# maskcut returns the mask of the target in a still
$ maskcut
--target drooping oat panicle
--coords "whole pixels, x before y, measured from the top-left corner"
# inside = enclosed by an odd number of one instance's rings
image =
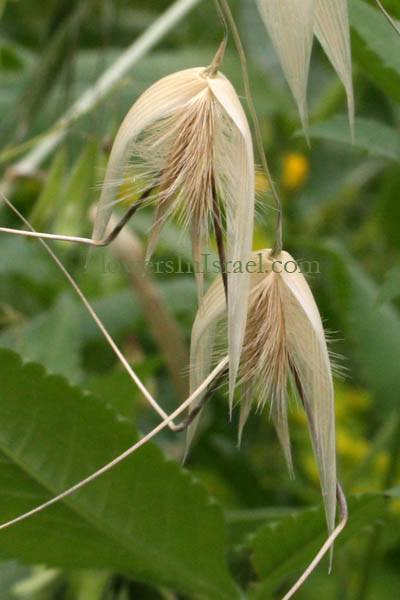
[[[191,232],[194,260],[202,265],[201,256],[211,223],[218,221],[222,228],[221,213],[226,217],[226,257],[228,261],[246,263],[251,252],[254,212],[254,162],[251,136],[246,117],[237,95],[229,81],[221,74],[205,68],[192,68],[163,78],[143,93],[127,114],[117,134],[110,156],[94,228],[93,239],[102,239],[114,206],[121,199],[118,195],[123,181],[129,195],[129,177],[136,195],[151,188],[148,200],[155,204],[154,222],[151,230],[147,256],[151,255],[163,225],[169,216],[176,215]],[[228,328],[231,386],[233,390],[243,340],[247,311],[248,273],[228,277]],[[198,279],[200,298],[202,281],[200,275]]]
[[[348,107],[350,126],[353,133],[354,119],[354,102],[352,78],[351,52],[347,0],[257,0],[258,8],[278,54],[284,72],[298,106],[300,115],[305,130],[307,133],[307,112],[306,93],[312,44],[313,32],[316,35],[345,88],[348,100]]]
[[[271,258],[271,250],[264,250],[253,254],[252,270],[258,264],[257,271],[251,274],[247,324],[240,364],[240,380],[243,392],[240,402],[239,440],[253,402],[261,409],[268,404],[290,471],[292,470],[287,413],[288,396],[292,392],[300,398],[306,412],[314,452],[318,466],[329,532],[334,530],[336,506],[336,469],[334,399],[331,367],[320,315],[309,286],[292,257],[284,250],[279,257]],[[219,277],[209,289],[200,308],[193,327],[191,343],[191,388],[195,388],[199,382],[209,373],[213,363],[212,358],[215,349],[217,325],[226,317],[222,282]],[[195,427],[191,428],[189,442]]]

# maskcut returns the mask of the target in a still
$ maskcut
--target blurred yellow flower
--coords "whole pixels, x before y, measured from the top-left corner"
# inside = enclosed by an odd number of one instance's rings
[[[304,461],[304,465],[305,471],[313,483],[318,484],[319,482],[319,476],[317,464],[313,455],[309,454],[305,459]]]
[[[376,468],[379,473],[386,473],[389,463],[390,459],[390,455],[389,452],[385,451],[381,451],[375,458],[375,466]]]
[[[305,155],[298,153],[290,153],[284,158],[283,167],[283,173],[282,177],[283,185],[288,191],[293,191],[301,187],[307,179],[309,174],[309,161]]]
[[[339,427],[337,434],[337,445],[339,454],[344,458],[350,459],[353,463],[363,459],[366,455],[368,451],[368,444],[366,440],[362,438],[358,438],[350,434],[345,430]]]
[[[355,412],[366,412],[371,406],[371,396],[365,389],[353,388],[340,382],[335,381],[335,397],[336,415],[338,420],[344,419],[350,415],[354,415]]]

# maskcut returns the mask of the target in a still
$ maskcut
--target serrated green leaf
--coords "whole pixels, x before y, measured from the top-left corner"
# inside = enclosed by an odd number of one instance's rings
[[[359,118],[355,120],[355,135],[354,146],[369,153],[374,156],[383,157],[400,163],[400,134],[387,126],[371,119]],[[348,124],[348,119],[345,117],[336,117],[326,121],[314,124],[310,127],[309,134],[311,138],[321,138],[330,141],[352,145]]]
[[[264,600],[287,576],[307,566],[325,541],[326,535],[323,508],[314,508],[302,511],[293,516],[286,517],[277,522],[264,525],[250,542],[250,546],[253,551],[253,564],[263,583],[254,586],[249,596],[250,600]],[[335,543],[336,551],[366,527],[371,526],[385,516],[386,503],[382,494],[363,494],[349,498],[349,519],[348,524]]]
[[[138,410],[138,401],[140,394],[129,375],[126,371],[120,370],[116,370],[100,375],[94,376],[84,382],[84,388],[103,400],[107,404],[113,408],[116,412],[131,422],[135,423]]]
[[[372,80],[387,93],[400,103],[400,39],[381,12],[360,0],[349,0],[349,13],[352,30],[352,58],[361,66],[367,77]]]
[[[56,567],[105,568],[127,574],[140,581],[167,586],[209,600],[233,600],[242,597],[229,574],[224,558],[225,525],[220,508],[210,500],[204,488],[176,463],[165,458],[154,444],[147,444],[125,461],[91,484],[41,513],[0,533],[1,551],[26,562],[41,563]],[[7,350],[0,350],[0,375],[2,383],[0,393],[0,512],[3,522],[37,505],[91,473],[137,441],[137,434],[131,424],[121,419],[101,402],[69,385],[66,380],[55,376],[47,376],[39,365],[22,363],[17,355]]]

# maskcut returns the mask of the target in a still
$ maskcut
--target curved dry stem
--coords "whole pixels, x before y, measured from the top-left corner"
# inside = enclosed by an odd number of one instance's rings
[[[219,4],[219,0],[214,0],[215,7],[222,25],[223,29],[223,39],[211,64],[206,71],[207,75],[211,77],[216,76],[217,73],[222,63],[226,48],[228,40],[228,29],[224,14]]]
[[[342,489],[339,483],[337,483],[337,498],[340,515],[340,522],[325,542],[310,564],[288,593],[284,596],[282,600],[288,600],[293,597],[293,596],[303,584],[326,554],[332,547],[335,540],[343,530],[346,525],[348,518],[348,511],[346,499]]]
[[[110,233],[103,240],[94,240],[90,238],[86,238],[77,236],[73,236],[45,233],[35,231],[19,213],[16,213],[25,223],[30,229],[30,231],[19,230],[10,228],[0,227],[0,232],[27,237],[41,238],[46,239],[84,244],[99,247],[103,247],[108,245],[116,239],[124,227],[149,195],[151,194],[153,188],[149,188],[142,195],[129,209],[119,222],[115,226]],[[0,190],[0,194],[4,201],[14,210],[13,207],[2,192]]]

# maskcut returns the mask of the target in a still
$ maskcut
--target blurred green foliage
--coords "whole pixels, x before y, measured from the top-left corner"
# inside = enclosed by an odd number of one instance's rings
[[[309,277],[343,377],[336,380],[337,436],[340,478],[351,501],[348,531],[336,548],[333,573],[328,577],[325,561],[296,595],[301,600],[326,599],[371,600],[395,595],[400,586],[399,412],[400,376],[399,265],[400,41],[371,1],[350,0],[356,104],[356,142],[351,146],[345,116],[345,93],[318,45],[314,46],[309,94],[312,143],[309,149],[300,131],[297,112],[252,0],[231,0],[249,62],[249,73],[266,152],[284,204],[285,248],[298,259],[319,260],[319,273]],[[182,457],[183,438],[165,431],[117,470],[64,503],[0,535],[0,598],[38,600],[102,600],[218,598],[279,598],[304,568],[323,539],[324,529],[317,472],[303,414],[293,406],[291,423],[296,479],[291,482],[267,413],[251,415],[240,452],[236,447],[237,414],[230,423],[224,390],[218,391],[205,412],[186,470],[171,460]],[[13,180],[12,202],[42,230],[83,236],[90,234],[89,206],[96,200],[111,142],[126,111],[145,88],[164,75],[183,68],[210,63],[222,31],[211,0],[204,0],[128,73],[95,109],[72,125],[61,145],[36,172],[20,175],[12,171],[18,154],[37,147],[40,137],[166,7],[166,0],[49,0],[45,3],[11,0],[0,2],[0,158],[3,182]],[[0,235],[0,421],[0,521],[19,514],[101,466],[136,439],[136,429],[148,431],[159,421],[125,376],[114,355],[66,281],[36,241]],[[167,412],[177,406],[177,397],[163,356],[140,309],[137,294],[111,248],[96,250],[86,268],[87,249],[55,242],[55,251],[77,280],[120,347]],[[191,274],[154,274],[154,283],[187,344],[196,309],[195,283]],[[258,173],[259,207],[254,248],[270,247],[276,217],[266,180]],[[191,262],[187,238],[172,222],[163,233],[155,259]],[[239,59],[231,43],[222,69],[243,96]],[[132,231],[144,243],[151,221],[151,210],[143,209],[131,222]],[[21,224],[4,206],[0,207],[1,225],[19,228]],[[387,0],[384,6],[400,20],[398,0]],[[14,353],[43,365],[23,367]]]

